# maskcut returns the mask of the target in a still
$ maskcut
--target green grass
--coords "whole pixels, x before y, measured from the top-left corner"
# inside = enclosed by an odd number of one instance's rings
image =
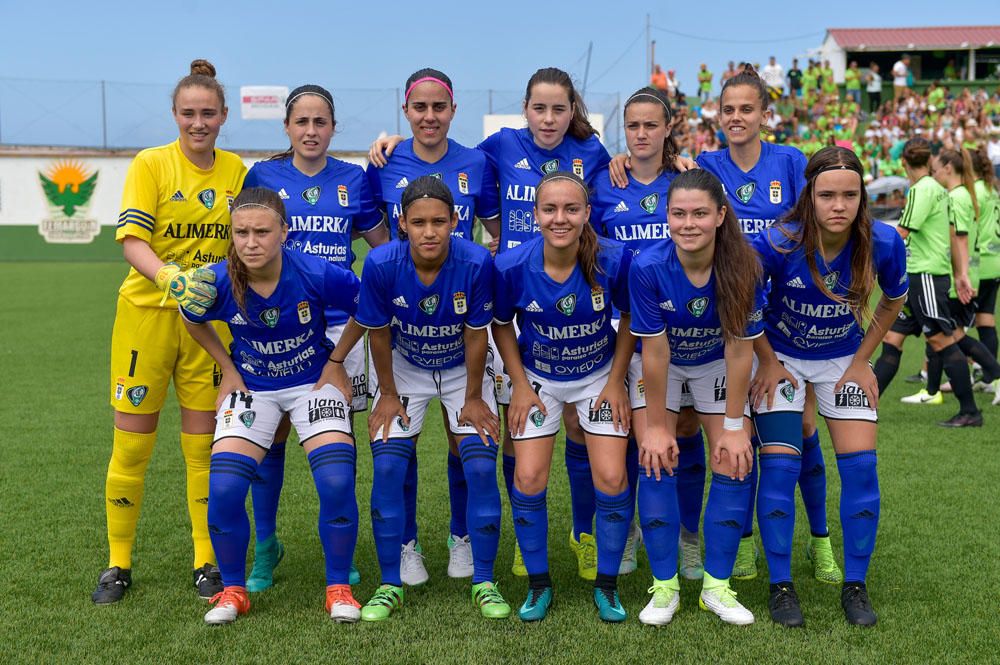
[[[171,400],[161,421],[159,442],[149,469],[134,563],[134,587],[117,607],[94,607],[88,598],[107,559],[103,488],[111,441],[111,410],[107,403],[109,343],[117,288],[126,269],[121,263],[0,263],[0,281],[5,287],[3,322],[0,481],[5,502],[0,515],[6,589],[0,596],[0,662],[360,662],[660,662],[664,661],[821,662],[989,661],[995,652],[997,595],[993,586],[1000,556],[994,507],[998,504],[997,410],[979,396],[988,421],[982,430],[948,431],[933,425],[958,410],[952,397],[944,407],[902,407],[897,398],[914,388],[901,381],[920,364],[920,345],[910,340],[899,377],[883,400],[880,452],[882,519],[869,585],[881,621],[874,630],[852,629],[843,622],[838,589],[812,580],[802,549],[807,533],[803,511],[799,511],[793,569],[807,622],[805,631],[780,630],[766,618],[767,578],[735,584],[740,599],[757,615],[758,623],[748,628],[727,627],[697,608],[698,583],[682,581],[682,609],[669,627],[651,630],[637,621],[650,580],[647,564],[622,581],[622,599],[631,616],[623,626],[598,622],[587,584],[575,577],[575,563],[565,543],[570,521],[565,471],[559,453],[550,490],[550,554],[557,595],[553,613],[539,625],[522,625],[517,619],[488,623],[469,605],[467,584],[446,578],[448,514],[445,446],[438,417],[431,417],[421,439],[419,524],[432,582],[409,593],[403,611],[384,625],[335,625],[323,614],[323,560],[315,529],[317,501],[303,454],[290,449],[278,531],[289,549],[272,590],[254,597],[252,613],[228,628],[207,628],[201,621],[206,607],[191,587],[191,563],[176,404]],[[364,578],[356,594],[363,602],[374,591],[378,573],[367,514],[372,462],[365,446],[359,455],[358,492],[362,521],[356,559]],[[509,575],[513,537],[507,504],[497,571],[502,590],[514,606],[522,602],[526,583]],[[830,521],[835,543],[840,544],[835,463],[824,429],[824,447],[828,464]]]

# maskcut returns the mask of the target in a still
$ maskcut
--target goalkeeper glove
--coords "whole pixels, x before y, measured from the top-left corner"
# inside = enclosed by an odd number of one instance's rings
[[[213,305],[217,296],[217,291],[214,285],[215,279],[215,273],[207,268],[193,268],[183,272],[178,264],[166,263],[157,273],[154,281],[157,287],[163,290],[164,294],[161,304],[165,301],[168,295],[173,297],[184,310],[196,316],[203,316],[207,309]]]

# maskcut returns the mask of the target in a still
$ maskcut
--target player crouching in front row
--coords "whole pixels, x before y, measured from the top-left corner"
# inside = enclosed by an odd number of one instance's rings
[[[620,242],[598,238],[589,222],[589,195],[585,183],[574,174],[556,171],[543,176],[536,189],[535,212],[541,235],[497,256],[496,267],[494,339],[512,382],[512,397],[507,417],[514,444],[516,463],[511,498],[514,527],[529,579],[529,596],[518,612],[524,622],[544,619],[552,602],[552,583],[548,572],[546,491],[554,442],[564,404],[575,408],[583,431],[595,486],[597,568],[593,598],[602,620],[621,623],[627,617],[617,590],[617,576],[634,510],[634,500],[627,483],[625,460],[631,414],[625,379],[635,340],[628,331],[628,269],[630,254]],[[611,324],[612,303],[623,313],[618,338]],[[521,336],[517,340],[512,323],[517,317]]]
[[[284,207],[277,193],[260,187],[243,190],[232,203],[232,240],[227,260],[210,268],[215,274],[218,298],[210,308],[192,307],[182,310],[188,331],[222,369],[209,480],[208,525],[225,589],[214,597],[215,607],[204,616],[207,624],[229,624],[250,609],[246,588],[246,558],[249,541],[249,522],[245,504],[249,487],[283,417],[288,413],[310,462],[319,497],[319,535],[326,558],[326,608],[333,620],[352,623],[360,618],[360,605],[353,599],[348,579],[357,536],[358,510],[355,495],[355,453],[348,399],[330,380],[336,365],[326,362],[334,344],[326,338],[326,308],[354,312],[359,285],[356,275],[321,258],[281,248],[287,233]],[[231,356],[207,321],[227,321],[234,336]]]
[[[750,442],[747,397],[753,360],[752,339],[762,334],[763,301],[760,265],[742,233],[719,180],[708,171],[698,169],[679,174],[669,187],[667,209],[671,240],[642,252],[631,266],[632,333],[642,337],[642,364],[646,398],[646,425],[637,432],[640,452],[638,511],[653,577],[652,598],[639,616],[641,623],[659,626],[670,622],[679,605],[678,552],[680,521],[676,475],[678,462],[677,427],[684,385],[688,385],[696,413],[709,438],[713,474],[704,519],[705,558],[700,606],[715,613],[726,623],[743,626],[754,622],[753,614],[738,602],[729,584],[752,488],[749,475],[754,461]]]
[[[472,600],[485,618],[501,619],[510,615],[510,608],[496,588],[492,572],[499,542],[501,505],[496,478],[496,464],[499,423],[492,381],[486,376],[487,328],[492,318],[493,265],[488,250],[469,240],[450,236],[458,221],[450,188],[433,176],[418,177],[403,192],[399,222],[405,238],[374,248],[366,258],[358,307],[331,358],[336,377],[346,389],[351,385],[341,365],[352,347],[368,328],[371,356],[379,383],[369,421],[374,472],[371,500],[372,525],[382,584],[360,613],[362,621],[383,621],[403,605],[404,595],[400,570],[402,533],[404,526],[404,480],[431,399],[438,397],[448,415],[450,431],[455,435],[469,492],[466,517],[473,558]]]

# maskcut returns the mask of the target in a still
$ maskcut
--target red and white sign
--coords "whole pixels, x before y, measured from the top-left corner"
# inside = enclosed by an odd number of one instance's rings
[[[247,119],[284,120],[285,110],[284,106],[289,92],[287,86],[242,86],[240,90],[241,108],[241,119]]]

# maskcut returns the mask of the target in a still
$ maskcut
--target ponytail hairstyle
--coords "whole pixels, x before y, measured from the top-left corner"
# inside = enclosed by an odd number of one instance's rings
[[[980,144],[976,149],[970,153],[971,160],[974,173],[977,178],[982,180],[986,186],[987,191],[996,190],[996,179],[993,167],[985,145]]]
[[[721,106],[727,89],[738,86],[749,86],[755,91],[761,106],[762,112],[766,112],[770,106],[771,100],[770,94],[766,85],[758,73],[751,64],[745,63],[741,71],[736,75],[726,80],[723,84],[719,99],[720,105]],[[770,133],[770,129],[762,121],[759,131],[764,134]]]
[[[537,84],[546,83],[561,86],[567,93],[572,110],[572,118],[567,133],[580,141],[600,133],[589,123],[586,107],[582,97],[578,94],[570,77],[566,72],[560,69],[551,67],[537,70],[528,81],[524,101],[525,108],[529,104],[533,87]]]
[[[175,111],[176,97],[182,89],[190,87],[201,87],[215,92],[218,98],[220,108],[226,108],[224,87],[216,79],[216,69],[209,61],[202,59],[196,59],[190,63],[190,73],[178,81],[171,95],[172,107]]]
[[[939,161],[945,165],[950,165],[955,173],[961,177],[962,184],[969,193],[972,201],[975,214],[975,221],[977,221],[980,215],[980,210],[974,187],[975,174],[969,151],[965,149],[942,149],[937,156]]]
[[[286,129],[290,121],[296,101],[304,95],[314,95],[321,98],[328,104],[331,116],[331,122],[335,131],[336,127],[335,107],[331,93],[323,87],[313,84],[307,84],[298,87],[290,92],[285,102],[285,106],[286,112],[284,122]],[[269,157],[267,161],[281,160],[289,158],[294,155],[294,149],[291,145],[287,150]]]
[[[577,257],[577,262],[589,286],[593,289],[599,287],[596,276],[600,269],[597,260],[599,248],[599,241],[592,225],[588,222],[583,225],[579,243]],[[578,186],[583,193],[585,204],[590,205],[590,194],[586,184],[581,178],[572,173],[564,171],[553,171],[542,177],[535,191],[535,197],[536,203],[540,198],[542,189],[551,182],[569,180]]]
[[[929,142],[925,139],[921,137],[910,138],[905,144],[901,156],[902,160],[912,168],[927,168],[931,155],[931,147]]]
[[[714,255],[712,261],[712,270],[715,281],[715,300],[725,340],[732,340],[744,336],[749,319],[754,309],[756,288],[762,284],[762,269],[757,256],[742,233],[737,217],[718,178],[705,169],[693,169],[679,174],[673,180],[668,190],[668,210],[673,193],[678,190],[695,190],[707,193],[718,210],[725,210],[723,222],[716,230]]]
[[[285,227],[285,207],[278,193],[264,187],[253,187],[242,190],[233,201],[231,215],[235,215],[241,208],[247,207],[268,209],[278,217],[281,227]],[[246,293],[249,281],[248,269],[236,252],[235,244],[231,238],[227,253],[227,272],[230,280],[233,297],[239,310],[250,325],[254,325],[253,318],[248,315],[246,309]]]
[[[805,169],[806,186],[800,194],[795,206],[776,224],[777,229],[793,243],[791,247],[778,248],[781,253],[791,253],[801,248],[804,253],[814,285],[826,296],[837,303],[848,305],[860,326],[870,317],[869,299],[874,288],[876,276],[873,263],[872,234],[873,222],[864,185],[863,166],[853,151],[837,146],[830,146],[820,150],[812,156]],[[851,257],[851,283],[847,286],[847,296],[836,295],[826,284],[818,269],[816,255],[820,248],[820,231],[817,219],[814,200],[816,179],[822,173],[834,170],[847,170],[855,172],[859,178],[860,200],[857,214],[850,227]]]
[[[675,158],[679,155],[680,151],[672,132],[674,118],[667,95],[655,88],[647,86],[638,90],[627,99],[624,105],[623,117],[632,103],[642,103],[659,104],[662,108],[667,132],[662,151],[661,172],[674,169]]]
[[[450,189],[441,179],[429,175],[421,176],[410,182],[404,191],[401,200],[401,213],[400,217],[405,219],[407,211],[414,202],[423,199],[437,199],[446,205],[449,211],[454,211],[454,200]],[[401,226],[397,230],[399,239],[408,239]]]

